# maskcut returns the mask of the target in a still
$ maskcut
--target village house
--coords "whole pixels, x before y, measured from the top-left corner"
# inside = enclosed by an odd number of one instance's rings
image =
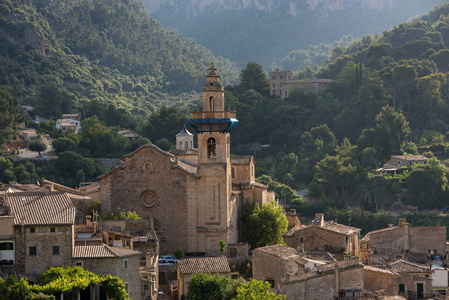
[[[178,300],[181,300],[183,295],[187,293],[189,284],[193,274],[194,274],[200,271],[204,273],[209,273],[213,275],[217,274],[223,277],[231,277],[231,270],[228,263],[226,257],[222,256],[217,257],[207,257],[189,258],[178,261],[177,268],[178,294]]]
[[[102,245],[74,246],[73,255],[73,265],[82,267],[86,270],[102,275],[110,274],[123,280],[127,292],[130,298],[135,299],[141,299],[141,281],[139,273],[140,262],[139,257],[141,253],[133,250],[117,247],[111,247],[103,243]]]
[[[338,223],[334,221],[325,221],[323,213],[317,213],[312,224],[307,226],[296,227],[287,232],[283,237],[284,242],[290,247],[307,251],[315,250],[328,251],[338,255],[341,260],[345,256],[359,256],[359,239],[360,229]]]
[[[271,71],[269,76],[270,82],[270,95],[277,97],[281,97],[283,99],[289,96],[291,91],[295,89],[299,90],[305,94],[315,93],[317,91],[329,89],[330,85],[335,80],[327,79],[313,79],[297,80],[293,79],[293,73],[291,70],[287,71],[282,71],[279,69],[274,70],[276,71]]]
[[[32,280],[34,280],[49,268],[56,266],[71,266],[72,253],[74,245],[73,238],[73,229],[75,217],[75,208],[72,202],[66,193],[60,192],[48,192],[38,193],[7,193],[4,205],[9,207],[11,215],[15,218],[13,219],[15,259],[13,262],[21,276],[25,276]]]
[[[409,261],[425,263],[436,258],[442,258],[443,262],[447,259],[446,242],[446,226],[409,226],[405,218],[400,218],[398,227],[392,224],[387,228],[369,232],[360,240],[360,253],[361,261],[369,263],[370,255],[374,254],[380,257],[386,261],[392,261],[398,258],[407,257]]]
[[[241,220],[244,203],[255,201],[261,205],[275,200],[275,193],[268,191],[265,185],[255,182],[254,163],[252,156],[244,157],[232,157],[230,151],[230,131],[238,123],[235,111],[225,111],[224,89],[212,63],[202,90],[202,111],[191,112],[189,124],[196,131],[198,140],[198,149],[194,149],[194,135],[183,129],[176,137],[177,150],[170,152],[164,151],[154,145],[144,145],[133,152],[124,156],[118,166],[99,177],[101,203],[102,209],[115,211],[119,208],[128,211],[135,211],[141,217],[147,219],[153,218],[161,247],[161,253],[172,252],[179,248],[186,252],[200,252],[210,255],[218,255],[220,239],[229,244],[239,244],[242,235]]]
[[[340,297],[339,299],[358,297],[363,296],[364,283],[363,280],[363,267],[356,258],[338,262],[330,256],[322,258],[316,257],[314,259],[307,257],[307,253],[303,253],[293,248],[282,245],[275,245],[258,248],[253,251],[253,278],[257,280],[268,281],[272,285],[270,291],[283,294],[290,300],[302,299],[306,300],[315,299],[334,299],[334,297]]]
[[[429,298],[433,291],[432,284],[432,271],[428,268],[426,266],[402,260],[398,260],[383,267],[369,266],[364,266],[365,291],[375,293],[381,291],[381,295],[398,295],[406,298],[407,299],[416,299]]]
[[[391,158],[387,163],[383,165],[383,167],[378,169],[377,171],[383,173],[392,173],[396,174],[396,171],[403,167],[410,167],[415,164],[427,164],[429,158],[426,157],[422,155],[401,155],[399,156],[391,156]]]

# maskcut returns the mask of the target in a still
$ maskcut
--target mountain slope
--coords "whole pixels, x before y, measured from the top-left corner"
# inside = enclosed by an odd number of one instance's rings
[[[198,45],[191,39],[186,39],[173,30],[166,30],[150,16],[140,3],[133,0],[124,1],[116,0],[86,0],[74,1],[52,0],[5,0],[0,6],[0,71],[0,85],[8,88],[17,96],[31,103],[36,91],[42,84],[53,82],[71,92],[77,101],[97,99],[101,101],[115,102],[118,106],[138,112],[154,111],[161,103],[166,103],[169,96],[192,91],[199,91],[204,81],[204,74],[211,61],[215,61],[226,84],[238,80],[238,69],[228,60],[214,56],[212,52]]]
[[[310,0],[306,1],[298,0],[263,1],[257,0],[211,0],[207,1],[195,0],[186,1],[182,0],[141,0],[144,5],[149,8],[151,15],[165,26],[176,28],[182,35],[195,38],[199,44],[206,46],[214,52],[244,65],[249,61],[256,61],[263,64],[266,70],[272,62],[278,62],[292,50],[304,49],[311,45],[317,45],[321,43],[331,43],[339,39],[344,35],[353,35],[356,39],[365,34],[381,32],[422,13],[426,12],[437,5],[447,2],[443,0],[430,0],[426,1],[418,0]]]

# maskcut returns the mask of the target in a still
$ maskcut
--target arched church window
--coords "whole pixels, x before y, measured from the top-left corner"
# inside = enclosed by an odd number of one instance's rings
[[[207,141],[207,152],[208,158],[211,158],[216,156],[216,144],[215,139],[211,137]]]
[[[189,148],[188,145],[188,141],[185,141],[185,148],[188,149]]]
[[[211,97],[209,99],[209,105],[210,111],[214,111],[214,99],[215,98]]]

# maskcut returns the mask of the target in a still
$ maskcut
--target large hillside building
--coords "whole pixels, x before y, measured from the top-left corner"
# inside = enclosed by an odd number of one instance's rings
[[[144,145],[133,152],[124,156],[120,164],[109,172],[99,177],[102,209],[136,211],[141,218],[154,218],[162,252],[172,252],[179,248],[187,252],[205,252],[205,254],[217,254],[219,249],[219,241],[223,240],[228,244],[238,243],[241,239],[241,215],[244,202],[253,201],[262,204],[274,200],[274,193],[268,191],[266,186],[255,182],[254,163],[252,156],[232,157],[230,151],[230,131],[238,123],[235,111],[225,111],[224,98],[224,89],[212,63],[202,90],[202,111],[191,112],[189,123],[197,131],[198,149],[193,148],[194,135],[183,129],[177,136],[177,149],[170,152],[166,152],[153,145]]]

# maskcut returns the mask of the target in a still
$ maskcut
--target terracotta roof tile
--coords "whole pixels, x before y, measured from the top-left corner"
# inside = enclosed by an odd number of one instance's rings
[[[19,225],[23,223],[25,225],[49,225],[56,224],[60,225],[65,224],[74,224],[75,215],[76,209],[66,192],[52,192],[50,193],[12,193],[8,194],[8,201],[11,211],[14,215],[14,225]]]
[[[262,247],[256,249],[253,251],[258,251],[267,253],[280,258],[288,260],[297,259],[298,259],[302,256],[300,256],[300,252],[294,248],[279,244],[278,245],[274,245]]]
[[[390,264],[391,266],[394,271],[406,273],[416,273],[427,272],[431,272],[426,266],[419,264],[406,261],[402,260],[398,260]]]
[[[128,249],[123,248],[111,247],[105,244],[101,245],[89,245],[75,246],[73,253],[73,258],[107,258],[122,257],[135,255],[139,255],[141,253],[139,252]]]
[[[201,271],[205,273],[209,273],[213,274],[218,273],[226,273],[231,272],[227,259],[223,255],[218,257],[207,257],[191,258],[185,259],[178,261],[178,265],[180,269],[181,273],[188,274],[192,274]]]

